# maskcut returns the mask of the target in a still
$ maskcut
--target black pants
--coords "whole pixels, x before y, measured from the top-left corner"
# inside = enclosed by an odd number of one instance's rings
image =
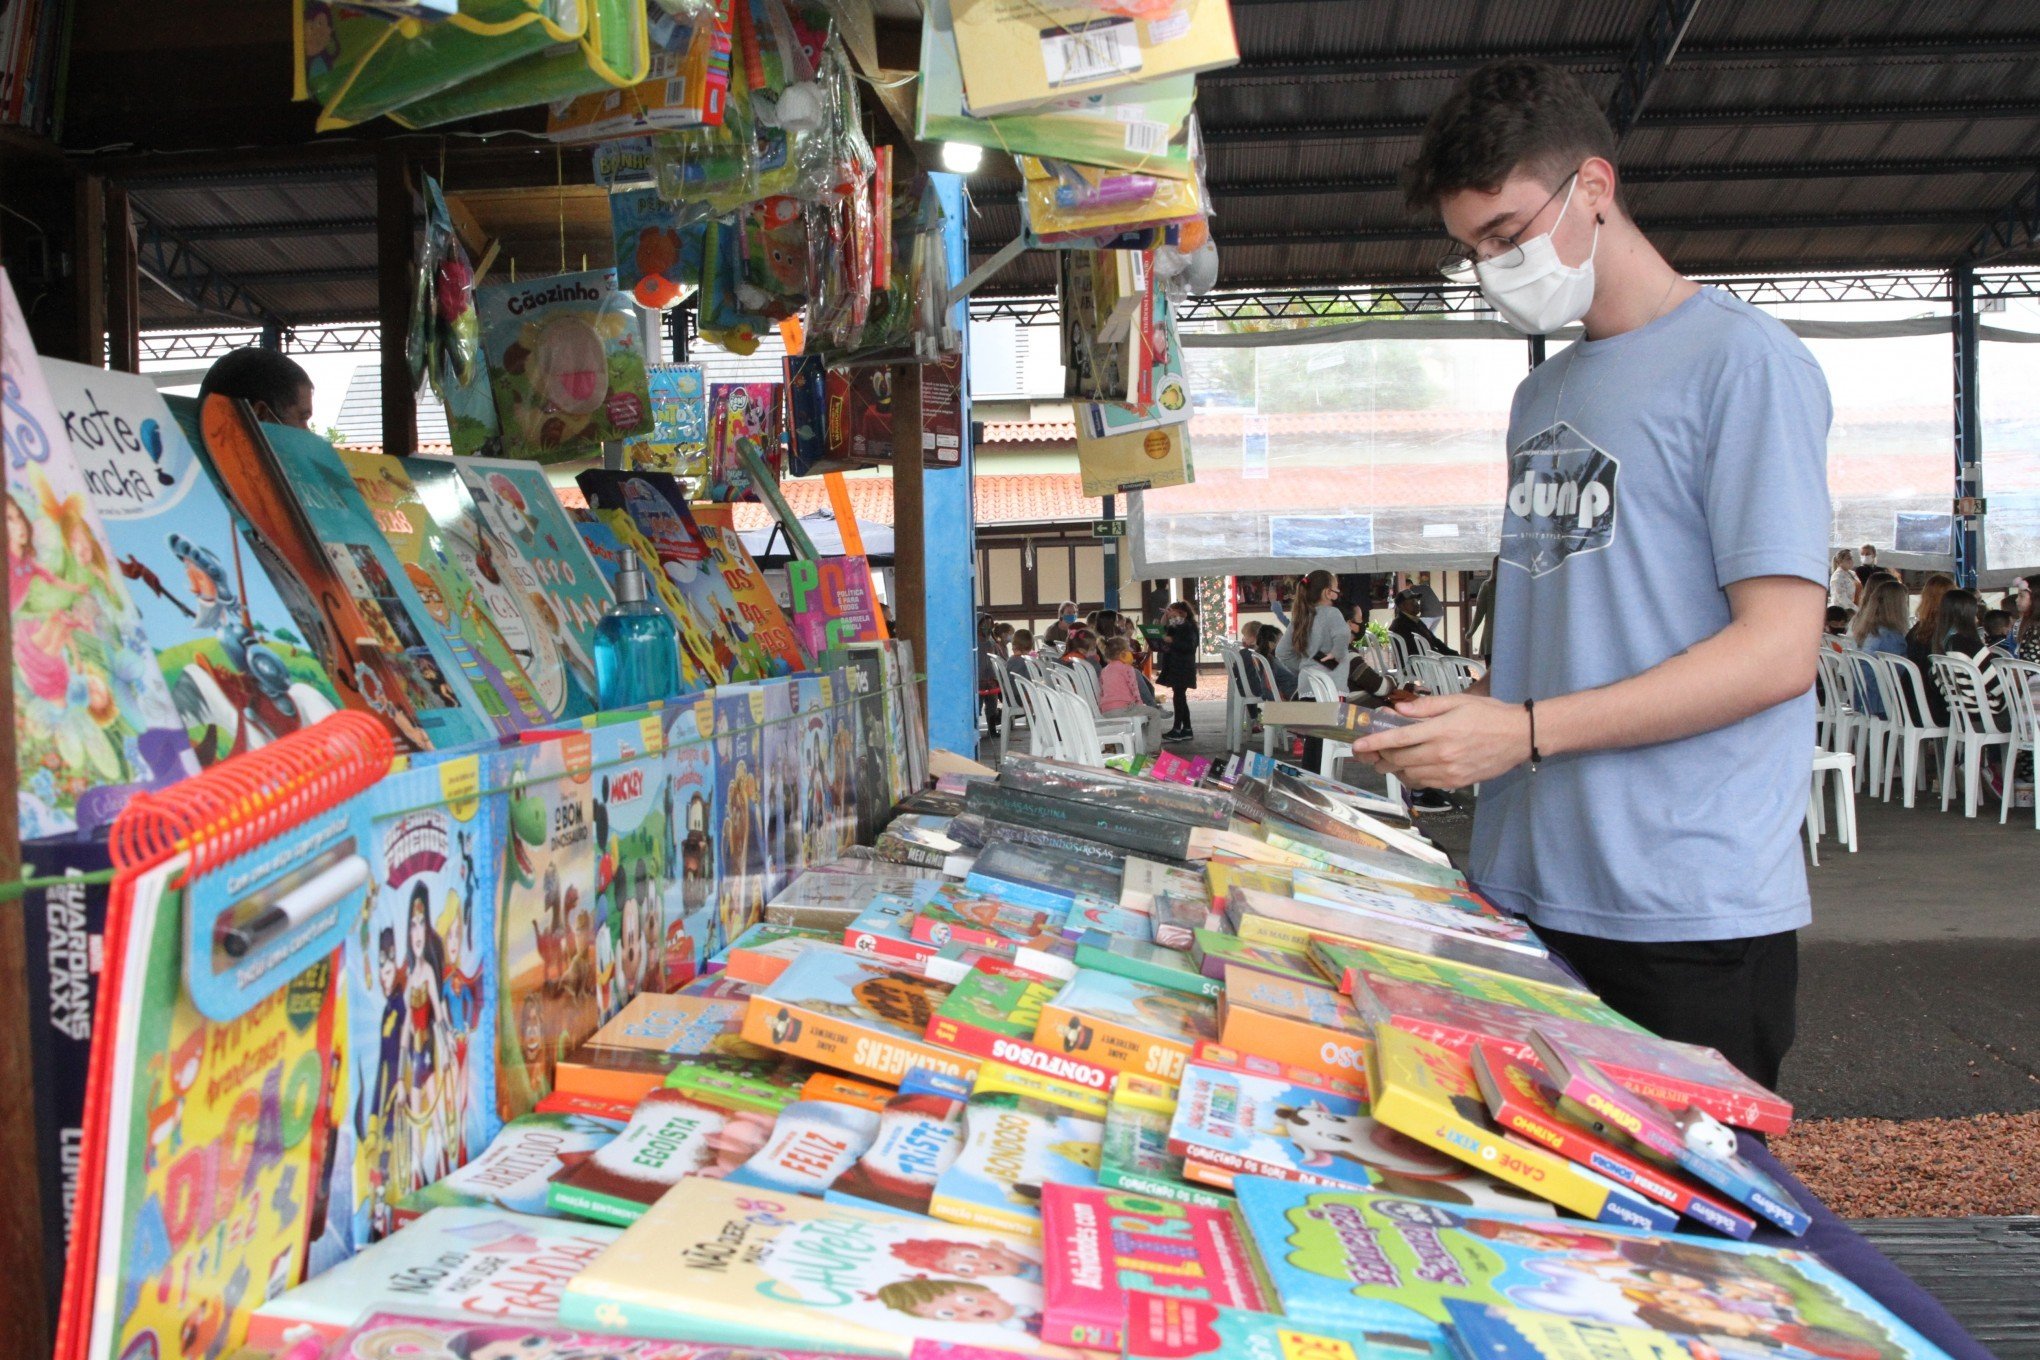
[[[1795,1038],[1798,965],[1796,932],[1718,941],[1655,943],[1612,941],[1540,927],[1536,933],[1615,1010],[1665,1038],[1719,1049],[1741,1072],[1775,1090],[1781,1065]]]
[[[1186,688],[1180,686],[1172,687],[1173,696],[1174,730],[1181,732],[1189,732],[1192,728]]]

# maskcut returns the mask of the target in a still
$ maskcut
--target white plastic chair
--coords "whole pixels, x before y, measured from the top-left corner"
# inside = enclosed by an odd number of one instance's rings
[[[1051,702],[1055,692],[1050,685],[1022,677],[1015,677],[1016,688],[1029,721],[1031,753],[1044,758],[1065,759],[1056,711]]]
[[[2023,752],[2031,759],[2036,775],[2036,787],[2040,787],[2040,664],[2001,655],[1992,662],[1992,676],[1998,683],[2012,726],[2006,756],[2000,815],[2001,825],[2006,823],[2014,794],[2019,755]],[[2040,829],[2040,793],[2034,799],[2034,820],[2036,829]]]
[[[1848,752],[1858,757],[1855,776],[1861,773],[1870,732],[1865,711],[1857,696],[1858,674],[1855,667],[1833,648],[1823,647],[1818,651],[1818,666],[1830,713],[1827,749]]]
[[[1856,757],[1850,752],[1831,752],[1816,749],[1813,761],[1806,825],[1809,859],[1814,866],[1818,866],[1818,839],[1825,831],[1825,816],[1823,800],[1823,782],[1830,775],[1834,776],[1834,799],[1836,811],[1837,837],[1852,854],[1857,851],[1856,818],[1854,793]]]
[[[1144,749],[1146,724],[1142,718],[1115,718],[1105,716],[1098,707],[1098,674],[1087,664],[1080,661],[1060,668],[1050,678],[1050,684],[1061,693],[1070,697],[1089,719],[1102,745],[1109,748],[1123,744],[1131,754]],[[1064,731],[1065,741],[1071,735]]]
[[[1135,757],[1145,751],[1144,725],[1137,723],[1131,734],[1119,728],[1108,732],[1097,721],[1078,694],[1054,691],[1048,695],[1062,747],[1062,758],[1083,764],[1102,767],[1108,755]]]
[[[1903,807],[1914,808],[1919,781],[1921,747],[1930,741],[1946,747],[1950,734],[1949,726],[1933,723],[1927,695],[1927,683],[1916,664],[1907,657],[1884,653],[1879,659],[1880,665],[1897,685],[1899,704],[1893,712],[1894,724],[1893,739],[1903,758],[1903,768],[1900,774]]]
[[[1299,700],[1337,702],[1343,697],[1340,687],[1328,669],[1318,663],[1306,661],[1299,669],[1297,691]]]
[[[1872,654],[1852,647],[1842,647],[1838,654],[1840,667],[1848,673],[1849,691],[1857,722],[1855,749],[1864,777],[1858,784],[1874,791],[1887,783],[1887,762],[1893,725],[1888,705],[1877,678],[1879,671]]]
[[[1248,680],[1243,648],[1228,639],[1221,638],[1217,640],[1226,675],[1225,741],[1227,751],[1242,750],[1247,729],[1247,705],[1253,698]]]
[[[992,655],[992,664],[1000,687],[1002,699],[1001,717],[997,732],[999,759],[1003,761],[1009,750],[1012,735],[1019,725],[1027,724],[1031,733],[1027,712],[1020,699],[1016,676],[1006,660]]]
[[[1948,702],[1952,731],[1943,746],[1942,775],[1942,809],[1947,810],[1953,791],[1953,776],[1958,761],[1964,769],[1964,813],[1972,818],[1977,815],[1981,791],[1981,762],[1984,752],[1993,746],[2010,747],[2011,733],[1994,727],[1988,684],[1980,668],[1969,657],[1943,654],[1931,657],[1934,676]]]

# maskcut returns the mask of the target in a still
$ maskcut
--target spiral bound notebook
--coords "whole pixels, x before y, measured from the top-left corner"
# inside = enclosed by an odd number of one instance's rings
[[[111,831],[116,875],[105,934],[106,967],[98,1000],[85,1115],[80,1179],[55,1354],[61,1360],[144,1352],[168,1360],[231,1352],[244,1334],[248,1311],[301,1278],[323,1214],[350,1212],[320,1195],[333,1150],[332,1090],[339,988],[337,942],[367,900],[368,876],[352,863],[351,807],[390,767],[394,747],[385,727],[365,714],[343,713],[126,807]],[[228,979],[207,1004],[227,1017],[206,1015],[189,983],[206,970],[202,991]],[[188,929],[206,920],[213,948],[187,949]],[[225,972],[212,968],[219,954],[234,957]],[[220,947],[231,934],[239,954]]]

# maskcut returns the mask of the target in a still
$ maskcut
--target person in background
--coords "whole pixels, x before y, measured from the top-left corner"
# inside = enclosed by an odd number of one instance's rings
[[[259,420],[309,430],[312,421],[314,385],[308,373],[280,351],[246,346],[224,354],[210,367],[200,386],[199,397],[201,408],[206,398],[215,393],[249,402]]]
[[[1490,569],[1477,592],[1471,627],[1471,633],[1473,654],[1486,662],[1492,659],[1492,623],[1499,568],[1499,555],[1492,560]]]
[[[1936,650],[1935,642],[1938,632],[1940,606],[1945,595],[1955,587],[1954,577],[1945,573],[1932,573],[1924,582],[1912,624],[1906,635],[1906,655],[1919,670],[1923,678],[1931,678],[1930,658]],[[1944,712],[1939,720],[1946,722]]]
[[[2016,620],[2023,618],[2030,595],[2030,584],[2026,577],[2015,578],[2007,587],[2001,607]]]
[[[1988,647],[2008,654],[2016,655],[2016,643],[2013,617],[2006,609],[1984,611],[1981,620],[1983,638]]]
[[[999,652],[994,640],[995,630],[990,616],[980,616],[977,635],[979,695],[987,731],[998,732],[1001,716],[1002,692],[997,672]]]
[[[1335,577],[1327,570],[1317,569],[1300,579],[1290,605],[1292,626],[1276,645],[1272,657],[1282,697],[1293,698],[1299,673],[1306,660],[1336,670],[1350,648],[1350,632],[1345,615],[1337,605],[1339,591]]]
[[[1417,591],[1420,605],[1419,616],[1425,627],[1435,634],[1442,628],[1445,612],[1444,605],[1432,586],[1430,571],[1418,572],[1412,588]]]
[[[1419,615],[1424,603],[1421,590],[1413,586],[1405,588],[1395,596],[1396,614],[1389,626],[1391,632],[1402,639],[1410,653],[1421,652],[1420,641],[1426,644],[1438,655],[1457,656],[1458,652],[1445,643]]]
[[[1864,597],[1850,624],[1849,636],[1858,650],[1905,656],[1906,593],[1898,581],[1879,576],[1862,582]],[[1869,662],[1859,663],[1861,674],[1860,688],[1871,716],[1882,718],[1886,715],[1880,691]]]
[[[1001,622],[994,625],[991,636],[994,651],[1003,660],[1010,660],[1011,652],[1011,641],[1015,633],[1015,627],[1009,623]]]
[[[1187,741],[1193,738],[1187,693],[1197,686],[1197,658],[1201,632],[1187,603],[1176,601],[1166,607],[1163,617],[1164,640],[1160,650],[1160,662],[1157,683],[1173,692],[1174,724],[1163,736],[1164,741]]]
[[[1837,639],[1844,637],[1847,633],[1852,611],[1849,607],[1830,605],[1826,612],[1824,631],[1827,637]]]
[[[1114,636],[1106,639],[1102,644],[1105,663],[1100,674],[1098,707],[1101,714],[1108,717],[1141,717],[1145,724],[1145,748],[1150,754],[1158,751],[1166,738],[1161,729],[1164,714],[1159,706],[1144,702],[1141,687],[1142,676],[1131,666],[1131,647],[1126,638]]]
[[[1016,629],[1012,634],[1009,667],[1019,673],[1032,678],[1036,677],[1035,639],[1030,629]]]
[[[1875,545],[1865,543],[1858,551],[1858,563],[1854,569],[1855,574],[1860,582],[1867,581],[1870,575],[1880,570],[1877,560],[1877,550]]]
[[[1986,644],[1980,632],[1980,600],[1976,592],[1965,589],[1949,589],[1941,595],[1930,643],[1930,655],[1958,656],[1987,666],[1989,657],[1978,660],[1978,654],[1987,651]],[[1922,668],[1929,681],[1928,696],[1930,712],[1936,725],[1947,725],[1950,720],[1950,697],[1942,688],[1937,674],[1931,664]],[[1995,711],[1990,715],[2002,730],[2004,714]]]
[[[1829,605],[1847,610],[1855,607],[1862,579],[1858,576],[1854,553],[1845,548],[1835,552],[1829,586]]]
[[[1049,649],[1058,649],[1066,646],[1071,632],[1078,621],[1077,606],[1073,601],[1066,601],[1058,606],[1057,617],[1044,632],[1043,641]]]
[[[1080,661],[1091,666],[1095,671],[1101,668],[1099,637],[1090,628],[1076,628],[1070,635],[1063,658],[1066,663],[1074,664]]]
[[[1283,630],[1271,624],[1262,624],[1254,638],[1251,649],[1268,662],[1269,672],[1275,675],[1279,687],[1279,672],[1275,671],[1274,656],[1283,634]],[[1266,683],[1259,666],[1249,667],[1251,681],[1257,692],[1264,699],[1273,700],[1279,697],[1278,693]]]
[[[2040,662],[2040,590],[2029,589],[2024,596],[2024,606],[2016,636],[2016,656],[2023,661]]]

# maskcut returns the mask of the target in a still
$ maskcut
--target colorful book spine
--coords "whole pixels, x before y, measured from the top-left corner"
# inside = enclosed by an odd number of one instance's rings
[[[1184,1177],[1184,1159],[1168,1150],[1169,1115],[1114,1097],[1107,1111],[1098,1172],[1100,1186],[1164,1200],[1207,1207],[1221,1207],[1230,1201],[1225,1194],[1193,1185]]]
[[[933,1044],[898,1037],[796,1000],[774,998],[769,991],[752,997],[743,1034],[745,1039],[760,1046],[881,1082],[897,1082],[910,1068],[919,1067],[967,1080],[975,1074],[979,1063]]]
[[[1234,1216],[1225,1209],[1210,1209],[1101,1188],[1051,1184],[1043,1188],[1042,1224],[1045,1247],[1045,1302],[1041,1337],[1047,1343],[1116,1351],[1121,1348],[1130,1290],[1159,1290],[1175,1297],[1255,1310],[1268,1306],[1248,1245]]]
[[[1169,1082],[1176,1078],[1192,1052],[1193,1042],[1187,1037],[1141,1028],[1120,1018],[1121,1014],[1072,999],[1069,991],[1088,976],[1080,970],[1077,978],[1043,1007],[1034,1042],[1053,1051],[1084,1058],[1118,1072],[1131,1072]],[[1184,1007],[1202,1009],[1210,1003],[1166,989],[1150,988],[1141,1000],[1152,1004],[1142,1008],[1142,1017],[1163,998],[1173,998]],[[1128,981],[1129,989],[1142,986]]]
[[[1373,1042],[1357,1010],[1336,992],[1233,964],[1225,969],[1225,993],[1220,1003],[1220,1043],[1333,1080],[1354,1082],[1366,1087],[1366,1055]]]
[[[937,1008],[928,1025],[926,1039],[938,1046],[1070,1082],[1091,1091],[1110,1091],[1115,1073],[1109,1068],[1041,1046],[1033,1040],[1043,1005],[1054,996],[1060,985],[1057,981],[1028,973],[994,959],[979,962]]]

